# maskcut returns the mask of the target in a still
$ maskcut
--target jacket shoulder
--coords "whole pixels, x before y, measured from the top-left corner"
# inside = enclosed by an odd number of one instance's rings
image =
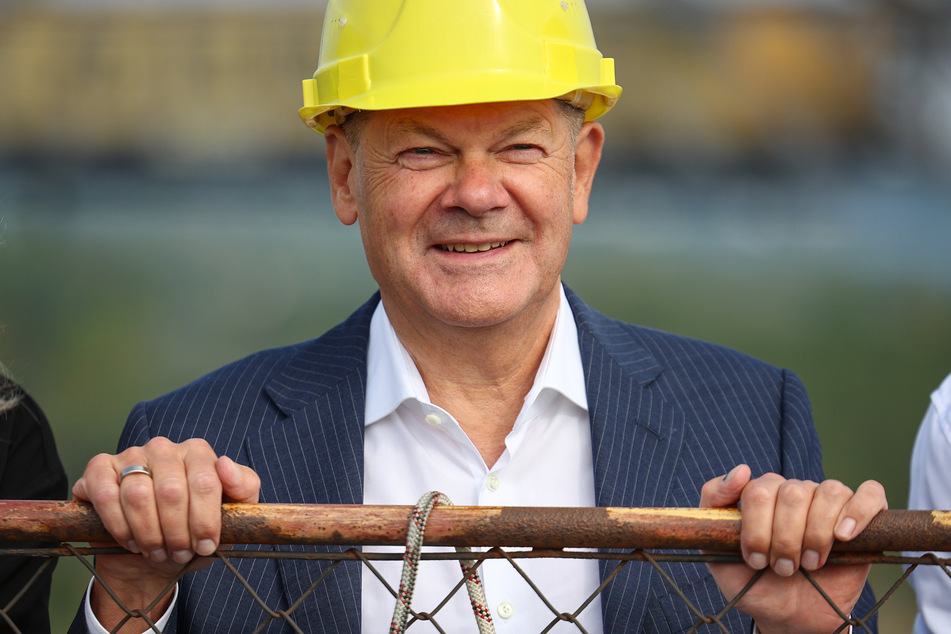
[[[741,351],[718,344],[641,325],[633,324],[609,317],[588,306],[570,291],[569,299],[575,314],[582,346],[585,347],[587,338],[598,343],[622,365],[653,362],[660,368],[668,372],[696,375],[700,378],[735,372],[739,370],[777,377],[791,373]]]

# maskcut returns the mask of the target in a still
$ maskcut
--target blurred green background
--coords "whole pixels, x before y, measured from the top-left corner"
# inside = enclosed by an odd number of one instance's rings
[[[951,369],[951,183],[951,76],[946,72],[948,10],[912,0],[861,7],[838,2],[588,2],[601,50],[616,59],[624,97],[604,120],[609,145],[587,222],[577,229],[564,279],[596,308],[621,319],[722,343],[796,371],[810,389],[829,474],[853,486],[870,477],[884,482],[893,508],[905,507],[911,447],[930,392]],[[322,5],[302,2],[58,2],[0,3],[0,359],[46,410],[72,481],[94,453],[112,451],[129,408],[252,351],[312,338],[350,314],[373,290],[356,230],[337,224],[328,203],[322,141],[296,120],[300,82],[315,66]],[[52,606],[55,631],[65,631],[89,576],[68,558],[57,568]],[[882,632],[910,632],[914,597],[906,587],[882,611]],[[885,565],[873,577],[880,594],[901,572]]]

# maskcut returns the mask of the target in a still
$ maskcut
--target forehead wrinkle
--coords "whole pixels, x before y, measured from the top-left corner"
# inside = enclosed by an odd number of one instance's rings
[[[399,134],[414,134],[431,138],[447,144],[451,141],[439,128],[412,118],[406,118],[395,123],[394,127]],[[533,114],[522,120],[514,123],[501,131],[500,138],[509,138],[520,134],[536,132],[549,132],[551,127],[547,119],[539,114]],[[481,126],[481,122],[477,125]]]

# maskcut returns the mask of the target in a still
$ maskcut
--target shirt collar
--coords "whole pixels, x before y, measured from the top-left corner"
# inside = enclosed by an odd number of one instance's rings
[[[405,401],[414,399],[424,403],[430,403],[427,390],[415,363],[398,338],[387,316],[382,301],[376,307],[371,322],[368,349],[367,382],[365,424],[369,425],[382,419],[394,411]],[[587,412],[587,398],[576,324],[564,291],[561,286],[559,308],[547,348],[526,401],[530,404],[545,389],[554,390]]]

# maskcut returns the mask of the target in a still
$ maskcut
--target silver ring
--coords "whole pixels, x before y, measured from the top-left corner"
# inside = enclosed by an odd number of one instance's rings
[[[147,466],[141,465],[133,465],[123,469],[120,473],[120,483],[126,476],[137,473],[146,475],[152,477],[151,471],[149,470]]]

